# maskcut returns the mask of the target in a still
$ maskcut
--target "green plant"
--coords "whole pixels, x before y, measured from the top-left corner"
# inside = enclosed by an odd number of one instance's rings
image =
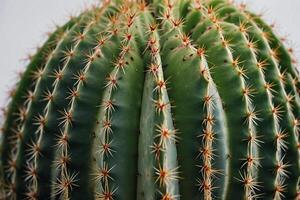
[[[11,94],[11,102],[4,114],[6,118],[3,128],[1,151],[1,190],[4,199],[126,199],[166,200],[177,199],[294,199],[299,198],[299,133],[300,105],[299,94],[300,84],[290,49],[284,48],[283,43],[259,17],[246,10],[244,6],[238,7],[224,0],[183,1],[169,2],[155,0],[148,4],[116,0],[88,10],[55,31],[31,59],[26,71]]]

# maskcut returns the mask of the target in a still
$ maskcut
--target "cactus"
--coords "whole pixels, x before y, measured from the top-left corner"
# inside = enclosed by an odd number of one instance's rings
[[[300,143],[300,83],[291,49],[285,48],[283,41],[274,34],[271,26],[267,25],[259,16],[248,11],[244,5],[237,6],[226,0],[188,0],[168,1],[158,0],[143,2],[113,0],[104,2],[87,10],[56,30],[30,60],[26,70],[12,92],[9,106],[4,111],[5,119],[1,135],[0,190],[2,199],[83,199],[126,200],[223,199],[300,199],[300,169],[299,149]]]

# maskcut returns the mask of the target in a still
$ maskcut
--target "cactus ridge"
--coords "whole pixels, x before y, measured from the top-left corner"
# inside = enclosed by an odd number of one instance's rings
[[[106,200],[125,199],[165,200],[182,199],[299,199],[300,164],[299,153],[300,133],[300,82],[292,49],[285,48],[284,41],[276,36],[273,31],[259,16],[249,12],[243,4],[239,6],[224,0],[193,0],[134,2],[113,0],[104,2],[87,10],[56,30],[30,60],[28,67],[11,93],[11,101],[4,113],[5,117],[1,134],[0,193],[2,199],[102,199]]]

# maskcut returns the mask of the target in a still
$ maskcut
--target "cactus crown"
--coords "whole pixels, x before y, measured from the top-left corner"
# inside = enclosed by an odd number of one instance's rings
[[[124,200],[225,199],[299,199],[299,126],[300,122],[299,75],[294,66],[295,62],[291,55],[292,50],[284,48],[282,41],[260,17],[248,11],[243,5],[237,6],[226,0],[185,0],[171,1],[155,0],[149,3],[117,0],[105,2],[84,12],[56,30],[31,59],[27,68],[11,94],[12,98],[5,114],[1,137],[1,181],[0,190],[3,199],[85,199]]]

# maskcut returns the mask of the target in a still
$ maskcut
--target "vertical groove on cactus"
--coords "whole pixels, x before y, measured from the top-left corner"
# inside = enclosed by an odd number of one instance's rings
[[[144,22],[149,32],[149,36],[147,36],[147,45],[145,50],[146,62],[149,63],[144,85],[143,106],[140,125],[141,133],[139,140],[140,144],[138,149],[141,154],[139,158],[139,163],[138,196],[139,199],[156,199],[179,198],[178,183],[178,176],[177,155],[175,142],[177,141],[177,130],[175,130],[172,117],[171,108],[167,91],[168,85],[168,81],[164,79],[161,59],[160,54],[160,47],[157,29],[157,23],[152,21],[153,22]]]
[[[113,169],[116,165],[108,165],[112,163],[107,163],[108,157],[113,157],[113,153],[116,153],[112,146],[113,140],[110,135],[112,134],[112,122],[111,115],[115,110],[116,102],[111,99],[111,94],[113,89],[116,89],[117,85],[117,79],[113,74],[122,70],[124,70],[124,59],[123,61],[116,63],[113,71],[109,70],[111,74],[107,77],[106,76],[107,73],[101,73],[105,78],[107,82],[105,86],[101,85],[101,80],[99,83],[99,91],[101,90],[103,98],[101,106],[101,110],[99,115],[101,118],[97,120],[97,126],[95,132],[94,153],[94,158],[96,162],[95,169],[92,169],[92,176],[94,177],[95,185],[95,189],[94,196],[97,198],[101,198],[111,195],[111,196],[115,195],[115,190],[118,188],[113,188],[112,184],[109,182],[113,182],[114,180],[111,174]],[[120,32],[119,27],[118,27],[122,18],[125,18],[125,14],[127,14],[128,10],[122,10],[125,12],[117,13],[111,17],[111,23],[110,27],[107,32],[102,33],[103,35],[100,40],[100,48],[105,48],[108,54],[109,53],[108,49],[113,41],[118,41],[116,46],[119,50],[117,52],[115,56],[122,55],[121,50],[122,50],[124,56],[124,50],[128,51],[129,50],[128,46],[124,45],[120,50],[120,43],[122,39],[119,35],[124,34],[124,31]],[[113,68],[113,63],[106,59],[107,64]],[[103,91],[106,87],[107,89]],[[105,63],[102,65],[105,66]]]
[[[5,114],[6,119],[1,130],[0,197],[6,199],[94,199],[114,200],[129,199],[161,200],[190,199],[299,199],[300,163],[299,153],[300,129],[300,114],[299,75],[290,49],[286,49],[283,43],[260,17],[248,11],[244,5],[238,7],[228,0],[158,0],[143,2],[114,0],[105,2],[86,11],[55,31],[31,60],[27,69],[12,94],[12,100]]]
[[[297,163],[293,162],[296,160],[299,160],[299,151],[297,150],[298,140],[297,135],[294,130],[298,126],[298,122],[295,123],[296,117],[289,108],[288,102],[286,101],[288,94],[284,87],[289,84],[286,80],[286,74],[294,76],[295,80],[299,79],[295,70],[292,66],[291,59],[287,52],[283,49],[282,45],[275,35],[272,33],[271,29],[258,18],[252,15],[253,20],[259,28],[261,28],[263,31],[265,39],[270,47],[270,53],[277,68],[277,72],[279,80],[279,83],[283,89],[282,101],[281,118],[281,126],[285,133],[284,137],[285,143],[281,144],[282,151],[279,156],[280,161],[277,165],[279,167],[275,192],[275,196],[279,198],[286,197],[291,198],[297,194],[297,185],[299,188],[299,171],[300,167],[299,162]],[[277,140],[280,140],[280,135],[277,135]],[[296,87],[299,86],[295,83]],[[290,173],[286,173],[287,170]]]
[[[97,72],[105,76],[109,68],[103,67],[102,65],[106,66],[115,55],[114,48],[108,54],[105,50],[106,56],[102,55],[102,50],[97,46],[102,44],[101,37],[98,41],[100,31],[104,30],[104,26],[109,22],[108,17],[117,10],[113,7],[109,7],[105,9],[105,4],[103,9],[97,10],[83,22],[81,30],[75,30],[70,38],[70,45],[64,53],[63,57],[64,59],[63,68],[56,70],[53,85],[53,98],[47,108],[47,115],[49,119],[48,124],[54,124],[57,128],[52,133],[56,135],[56,139],[51,141],[52,145],[57,148],[54,154],[55,158],[54,165],[55,167],[49,180],[53,182],[52,194],[53,198],[64,197],[68,197],[73,198],[73,195],[78,195],[75,190],[70,196],[72,189],[76,188],[76,184],[83,183],[85,188],[81,187],[82,191],[86,191],[90,186],[90,181],[81,178],[89,176],[88,166],[78,165],[76,151],[80,151],[80,149],[71,147],[82,144],[82,150],[86,157],[85,161],[92,160],[87,152],[91,149],[90,145],[79,136],[83,131],[92,132],[94,121],[81,122],[80,117],[86,115],[93,119],[96,114],[94,109],[91,110],[86,108],[83,112],[77,112],[76,107],[80,105],[85,106],[91,104],[97,106],[97,99],[98,95],[90,91],[98,91],[104,78],[98,77],[100,82],[95,82],[95,78],[91,74]],[[78,167],[88,169],[79,173]],[[95,70],[95,65],[101,65],[100,69]],[[61,94],[63,97],[63,101],[59,100]],[[90,198],[94,195],[89,191]],[[73,134],[78,134],[78,137],[74,137]],[[104,57],[104,63],[100,62]],[[99,85],[96,88],[92,85]],[[88,136],[83,138],[89,139]],[[84,91],[80,90],[84,87]],[[80,176],[80,181],[78,179]]]
[[[137,140],[139,117],[139,110],[141,105],[142,87],[139,83],[143,82],[143,64],[137,39],[137,25],[140,21],[141,13],[137,8],[131,8],[124,5],[121,10],[122,16],[125,20],[124,29],[121,34],[122,40],[119,54],[116,58],[112,71],[107,77],[107,83],[105,86],[105,95],[102,101],[102,110],[98,120],[100,125],[96,132],[98,142],[100,145],[97,150],[101,154],[97,163],[97,167],[101,177],[98,183],[99,191],[96,197],[102,199],[113,199],[119,196],[124,198],[131,199],[136,197],[136,177],[134,177],[137,168]],[[121,123],[118,119],[123,119]],[[121,30],[122,26],[117,28]]]
[[[93,122],[80,122],[80,116],[83,115],[87,117],[93,118],[94,112],[86,110],[80,112],[76,109],[79,105],[84,106],[87,100],[93,99],[89,94],[89,75],[93,72],[91,69],[96,63],[99,64],[99,61],[103,56],[101,48],[97,48],[98,43],[94,40],[93,36],[97,35],[104,27],[108,22],[106,14],[110,14],[110,12],[104,13],[106,7],[105,5],[98,11],[96,11],[95,15],[87,22],[86,26],[82,31],[78,33],[74,39],[74,43],[69,52],[67,52],[62,69],[61,68],[62,79],[58,80],[53,89],[53,95],[64,93],[65,103],[59,103],[62,105],[60,112],[61,116],[58,121],[60,128],[60,135],[57,140],[56,145],[59,147],[55,154],[55,161],[56,167],[53,173],[52,180],[54,183],[52,190],[53,197],[61,197],[65,199],[79,197],[80,193],[75,189],[77,184],[82,184],[86,186],[81,188],[82,192],[88,192],[89,183],[86,179],[82,178],[88,176],[88,167],[78,164],[77,159],[74,155],[83,152],[87,153],[90,149],[90,143],[88,146],[86,140],[80,140],[80,136],[78,136],[82,131],[86,131],[90,132],[92,127]],[[46,116],[57,115],[50,109]],[[91,159],[88,153],[85,159],[87,161]],[[103,76],[98,76],[99,80],[104,80]],[[71,148],[76,146],[81,145],[81,148]],[[86,198],[90,198],[94,195],[90,194]],[[77,65],[77,69],[72,67],[73,65]],[[71,195],[69,191],[73,191]],[[82,171],[81,169],[87,169]]]
[[[17,198],[25,198],[26,196],[29,198],[36,197],[37,195],[38,189],[47,193],[49,193],[50,185],[50,178],[51,177],[47,176],[48,171],[41,170],[45,167],[40,168],[37,164],[39,157],[44,156],[51,157],[46,153],[48,152],[42,151],[46,148],[42,145],[40,138],[42,138],[46,130],[48,123],[47,125],[49,119],[47,114],[48,112],[48,107],[53,100],[55,94],[50,93],[50,89],[51,85],[55,86],[56,82],[52,83],[48,84],[49,80],[48,77],[60,67],[62,56],[58,53],[63,46],[66,39],[57,47],[48,61],[44,69],[43,73],[43,77],[39,83],[36,88],[35,97],[32,102],[31,109],[27,119],[24,125],[24,133],[23,140],[17,153],[18,154],[17,165],[18,171],[15,180],[16,182]],[[46,181],[45,185],[39,186],[37,179],[40,179]],[[46,166],[53,165],[50,161],[43,160],[47,162]],[[68,37],[74,29],[72,28],[70,32],[64,37]],[[47,179],[43,179],[43,175],[45,175]],[[30,177],[31,173],[35,176]],[[53,96],[53,97],[47,99],[47,97]],[[39,170],[44,171],[41,174]],[[24,163],[23,160],[28,160]],[[53,140],[53,137],[49,138]],[[41,100],[43,102],[41,105]],[[29,177],[25,179],[24,177]]]
[[[166,67],[166,75],[170,80],[170,96],[174,104],[174,118],[176,126],[179,130],[180,139],[178,149],[178,155],[180,166],[180,170],[186,175],[186,179],[180,180],[180,190],[182,193],[181,197],[184,199],[196,198],[207,199],[211,199],[216,196],[221,195],[223,188],[215,185],[224,184],[224,179],[225,163],[213,162],[216,157],[225,158],[224,144],[220,140],[224,139],[225,131],[222,122],[222,114],[220,102],[217,100],[218,96],[217,92],[212,82],[205,58],[205,53],[202,48],[197,49],[192,45],[189,37],[181,31],[182,21],[174,16],[175,10],[170,4],[164,14],[163,31],[162,40],[164,40],[162,53],[164,60],[163,62]],[[193,77],[193,81],[187,86],[180,82],[189,76]],[[188,99],[185,98],[189,95],[183,95],[187,92],[191,92],[196,94]],[[178,65],[182,68],[178,71]]]
[[[233,51],[230,46],[231,38],[226,38],[225,32],[228,28],[227,24],[219,21],[213,13],[197,25],[192,34],[192,37],[199,46],[203,46],[206,53],[211,55],[207,58],[210,65],[212,77],[215,82],[220,95],[223,100],[226,111],[227,125],[229,133],[229,172],[225,198],[235,198],[242,199],[251,195],[256,186],[256,181],[253,179],[251,171],[244,164],[243,160],[252,155],[252,151],[251,144],[249,150],[247,142],[241,142],[249,137],[249,132],[252,128],[251,125],[255,125],[257,118],[256,110],[249,110],[247,98],[251,96],[251,90],[246,87],[243,76],[239,71],[239,58],[234,56]],[[216,59],[217,56],[212,56],[216,52],[222,52],[222,56]],[[229,78],[220,80],[220,76],[224,76],[224,74]],[[239,192],[233,192],[237,187]],[[233,113],[243,113],[240,115],[236,115]],[[235,147],[239,149],[239,151],[234,151]],[[214,46],[208,45],[214,42]],[[231,89],[234,83],[235,89]],[[234,148],[230,145],[234,144]],[[239,143],[238,147],[235,145]],[[221,71],[221,66],[223,66]]]
[[[43,47],[41,47],[39,52],[32,58],[27,70],[24,74],[22,80],[20,81],[18,90],[16,91],[13,99],[10,105],[6,121],[4,125],[3,132],[5,132],[3,140],[3,146],[2,157],[5,176],[4,177],[4,184],[7,197],[12,199],[16,198],[16,184],[15,179],[17,171],[18,170],[16,161],[17,159],[17,153],[20,144],[23,140],[24,132],[24,124],[28,117],[31,105],[36,92],[38,83],[42,77],[45,68],[46,62],[50,59],[53,54],[57,45],[63,41],[65,35],[68,31],[74,24],[77,19],[73,19],[64,26],[60,28],[55,32],[51,35]],[[34,178],[35,174],[33,170],[30,179]]]

